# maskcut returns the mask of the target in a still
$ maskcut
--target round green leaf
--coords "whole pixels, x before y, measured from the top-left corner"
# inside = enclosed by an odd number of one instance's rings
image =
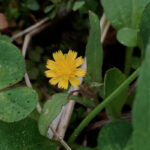
[[[24,75],[25,71],[25,63],[24,59],[19,50],[19,49],[12,44],[7,42],[3,41],[0,40],[0,89],[2,89],[12,85],[20,81]]]
[[[127,144],[132,132],[132,127],[130,122],[128,121],[118,121],[111,123],[106,126],[101,130],[99,135],[98,138],[98,146],[100,150],[121,150],[126,147],[126,143]]]
[[[129,28],[123,28],[119,30],[117,34],[117,38],[120,43],[124,45],[129,47],[133,47],[137,46],[137,40],[138,34],[137,30]]]
[[[7,123],[0,121],[0,150],[56,150],[56,146],[55,142],[40,135],[38,129],[37,122],[34,120],[30,118],[27,118],[18,122],[12,123]]]
[[[12,122],[20,120],[24,118],[30,114],[36,106],[37,105],[38,97],[37,93],[32,89],[31,88],[23,87],[19,87],[11,89],[10,89],[6,91],[0,92],[0,120],[2,120],[8,122]]]

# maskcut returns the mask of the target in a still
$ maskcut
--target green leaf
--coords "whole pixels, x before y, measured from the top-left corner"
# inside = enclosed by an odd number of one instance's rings
[[[30,51],[29,53],[29,57],[32,61],[37,62],[39,62],[41,58],[41,55],[35,51]]]
[[[25,63],[24,59],[19,50],[19,49],[12,44],[4,41],[0,41],[0,89],[2,89],[12,85],[18,82],[23,78],[25,71]]]
[[[67,10],[70,10],[72,6],[73,2],[73,0],[68,0],[67,3],[67,7],[66,5]]]
[[[100,150],[123,150],[123,148],[125,148],[129,138],[130,138],[132,131],[132,127],[130,122],[128,121],[118,121],[111,123],[105,126],[100,132],[98,138],[98,146]]]
[[[37,127],[37,123],[35,120],[28,118],[27,118],[23,120],[15,123],[5,123],[1,121],[0,122],[0,149],[3,150],[56,150],[56,146],[54,142],[40,135]]]
[[[86,107],[93,108],[95,106],[95,102],[94,104],[93,100],[87,98],[82,96],[82,97],[77,96],[75,95],[71,95],[70,98],[71,99],[80,104]]]
[[[148,15],[150,10],[150,4],[149,4],[144,11],[142,20],[144,21],[142,22],[141,23],[141,27],[145,28],[143,29],[141,29],[142,35],[142,40],[147,40],[144,42],[145,52],[145,58],[143,63],[141,67],[140,75],[138,81],[136,94],[136,98],[133,107],[133,127],[134,131],[133,136],[133,141],[135,149],[136,150],[149,150],[150,148],[149,140],[150,138],[150,112],[149,114],[150,108],[150,90],[149,92],[150,86],[150,63],[150,43],[149,38],[150,40],[150,35],[145,32],[146,30],[150,33],[147,29],[149,28],[147,23],[150,22],[150,16]],[[144,33],[142,30],[144,30],[145,29]]]
[[[10,37],[6,35],[0,35],[0,40],[11,43],[11,41],[12,41]]]
[[[30,114],[36,106],[37,105],[38,97],[37,93],[32,89],[25,87],[19,87],[15,88],[0,92],[0,120],[6,121],[7,122],[11,122],[18,121],[24,118]]]
[[[117,29],[119,29],[125,27],[131,27],[132,5],[132,0],[114,0],[112,4],[112,0],[101,0],[105,12],[107,17],[112,25]]]
[[[47,6],[44,10],[45,13],[47,13],[51,11],[54,7],[54,5],[51,5]]]
[[[112,4],[112,0],[103,0],[101,1],[104,8],[104,10],[110,22],[116,29],[120,29],[124,27],[127,27],[137,29],[139,28],[141,17],[143,11],[145,7],[150,1],[150,0],[123,0],[125,1],[119,0],[114,0]]]
[[[139,28],[140,23],[142,14],[146,6],[150,1],[150,0],[132,0],[132,15],[133,13],[132,17],[132,21],[133,27],[138,28]]]
[[[62,107],[66,104],[67,104],[68,100],[68,94],[64,93],[61,93],[53,95],[52,99],[47,101],[44,105],[39,121],[39,130],[42,135],[46,136],[47,134],[48,129],[53,120],[54,120],[61,111]]]
[[[102,75],[102,48],[100,40],[100,33],[99,18],[94,13],[90,11],[89,14],[90,24],[91,28],[88,42],[86,48],[87,67],[89,76],[91,77],[93,82],[101,82],[102,77],[101,73]]]
[[[122,82],[126,80],[126,78],[124,74],[118,69],[116,68],[111,68],[113,69],[109,69],[106,73],[104,81],[104,92],[105,98],[109,96],[115,89],[119,87],[119,84],[120,86]],[[126,99],[128,95],[128,87],[127,87],[106,107],[106,111],[109,117],[113,120],[120,118],[121,114],[121,111],[125,103]]]
[[[74,10],[72,11],[76,11],[82,7],[85,3],[85,1],[78,1],[76,2],[75,2],[72,9]]]
[[[132,62],[131,66],[133,69],[137,69],[141,64],[141,58],[137,57],[138,56],[134,56],[133,55],[132,59],[131,63]]]
[[[27,71],[30,79],[34,80],[38,78],[39,74],[39,72],[38,68],[35,67],[33,68],[32,69]]]
[[[37,0],[27,0],[27,4],[28,8],[34,11],[36,11],[40,9],[40,6]]]
[[[120,43],[128,47],[133,47],[137,46],[138,42],[137,44],[138,41],[137,38],[138,37],[138,33],[137,30],[129,28],[125,28],[127,27],[120,29],[117,34],[117,38]]]
[[[150,37],[149,39],[150,35],[149,37],[150,33],[150,25],[149,27],[150,19],[150,4],[148,4],[143,13],[141,20],[141,24],[140,31],[142,43],[144,45],[142,45],[145,50],[146,46],[150,43]]]
[[[131,136],[127,143],[125,148],[122,150],[134,150],[133,144],[133,140],[132,136]]]
[[[54,19],[56,15],[57,11],[56,13],[56,10],[54,10],[51,12],[50,13],[48,16],[50,19]]]

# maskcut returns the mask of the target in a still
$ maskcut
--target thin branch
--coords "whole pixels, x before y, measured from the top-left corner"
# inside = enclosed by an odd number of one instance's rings
[[[47,17],[43,19],[37,23],[24,30],[23,31],[18,33],[19,34],[14,34],[16,35],[12,36],[12,41],[13,41],[19,37],[24,35],[28,33],[29,32],[30,32],[35,29],[42,25],[44,23],[50,19]]]
[[[60,137],[56,131],[50,126],[50,128],[56,137],[57,140],[63,145],[66,150],[71,150],[71,149],[68,144],[64,141],[62,137]]]
[[[104,119],[106,120],[103,120],[93,123],[88,126],[88,130],[94,130],[98,128],[101,128],[105,125],[113,121],[109,119]],[[122,113],[121,119],[126,120],[131,120],[131,112],[123,114]]]
[[[104,13],[100,21],[101,35],[101,42],[103,43],[107,33],[110,26],[110,24],[107,19]]]
[[[136,79],[136,80],[131,86],[128,92],[128,97],[136,88],[138,79]]]

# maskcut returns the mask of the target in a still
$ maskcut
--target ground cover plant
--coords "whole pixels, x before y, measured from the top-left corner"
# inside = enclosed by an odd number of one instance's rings
[[[109,0],[54,0],[20,0],[22,1],[8,0],[4,1],[0,0],[0,85],[0,150],[55,150],[59,149],[76,150],[150,150],[150,116],[149,112],[150,102],[150,79],[150,8],[150,0],[117,0],[113,1]]]

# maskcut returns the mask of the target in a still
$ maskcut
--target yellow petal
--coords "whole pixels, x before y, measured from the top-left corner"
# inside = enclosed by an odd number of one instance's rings
[[[49,83],[53,85],[55,85],[60,81],[59,78],[53,78],[49,80]]]
[[[57,52],[53,53],[53,57],[55,61],[59,61],[64,60],[65,57],[64,56],[61,50],[60,50]]]
[[[75,59],[77,56],[77,52],[70,50],[69,49],[68,55],[67,53],[66,58],[71,60],[75,60]]]
[[[79,68],[74,71],[74,75],[82,77],[84,77],[86,73],[86,71],[80,68]]]
[[[46,66],[46,68],[51,69],[57,68],[56,67],[56,63],[52,60],[48,60]]]
[[[51,70],[49,70],[45,71],[46,78],[47,77],[56,77],[56,72],[55,72]]]
[[[75,60],[75,64],[77,68],[78,67],[82,65],[84,61],[84,60],[81,56],[79,57]]]
[[[58,84],[59,89],[60,88],[67,89],[68,87],[68,80],[61,79]]]
[[[76,77],[71,77],[69,80],[71,84],[75,87],[78,87],[80,84],[80,80]]]

